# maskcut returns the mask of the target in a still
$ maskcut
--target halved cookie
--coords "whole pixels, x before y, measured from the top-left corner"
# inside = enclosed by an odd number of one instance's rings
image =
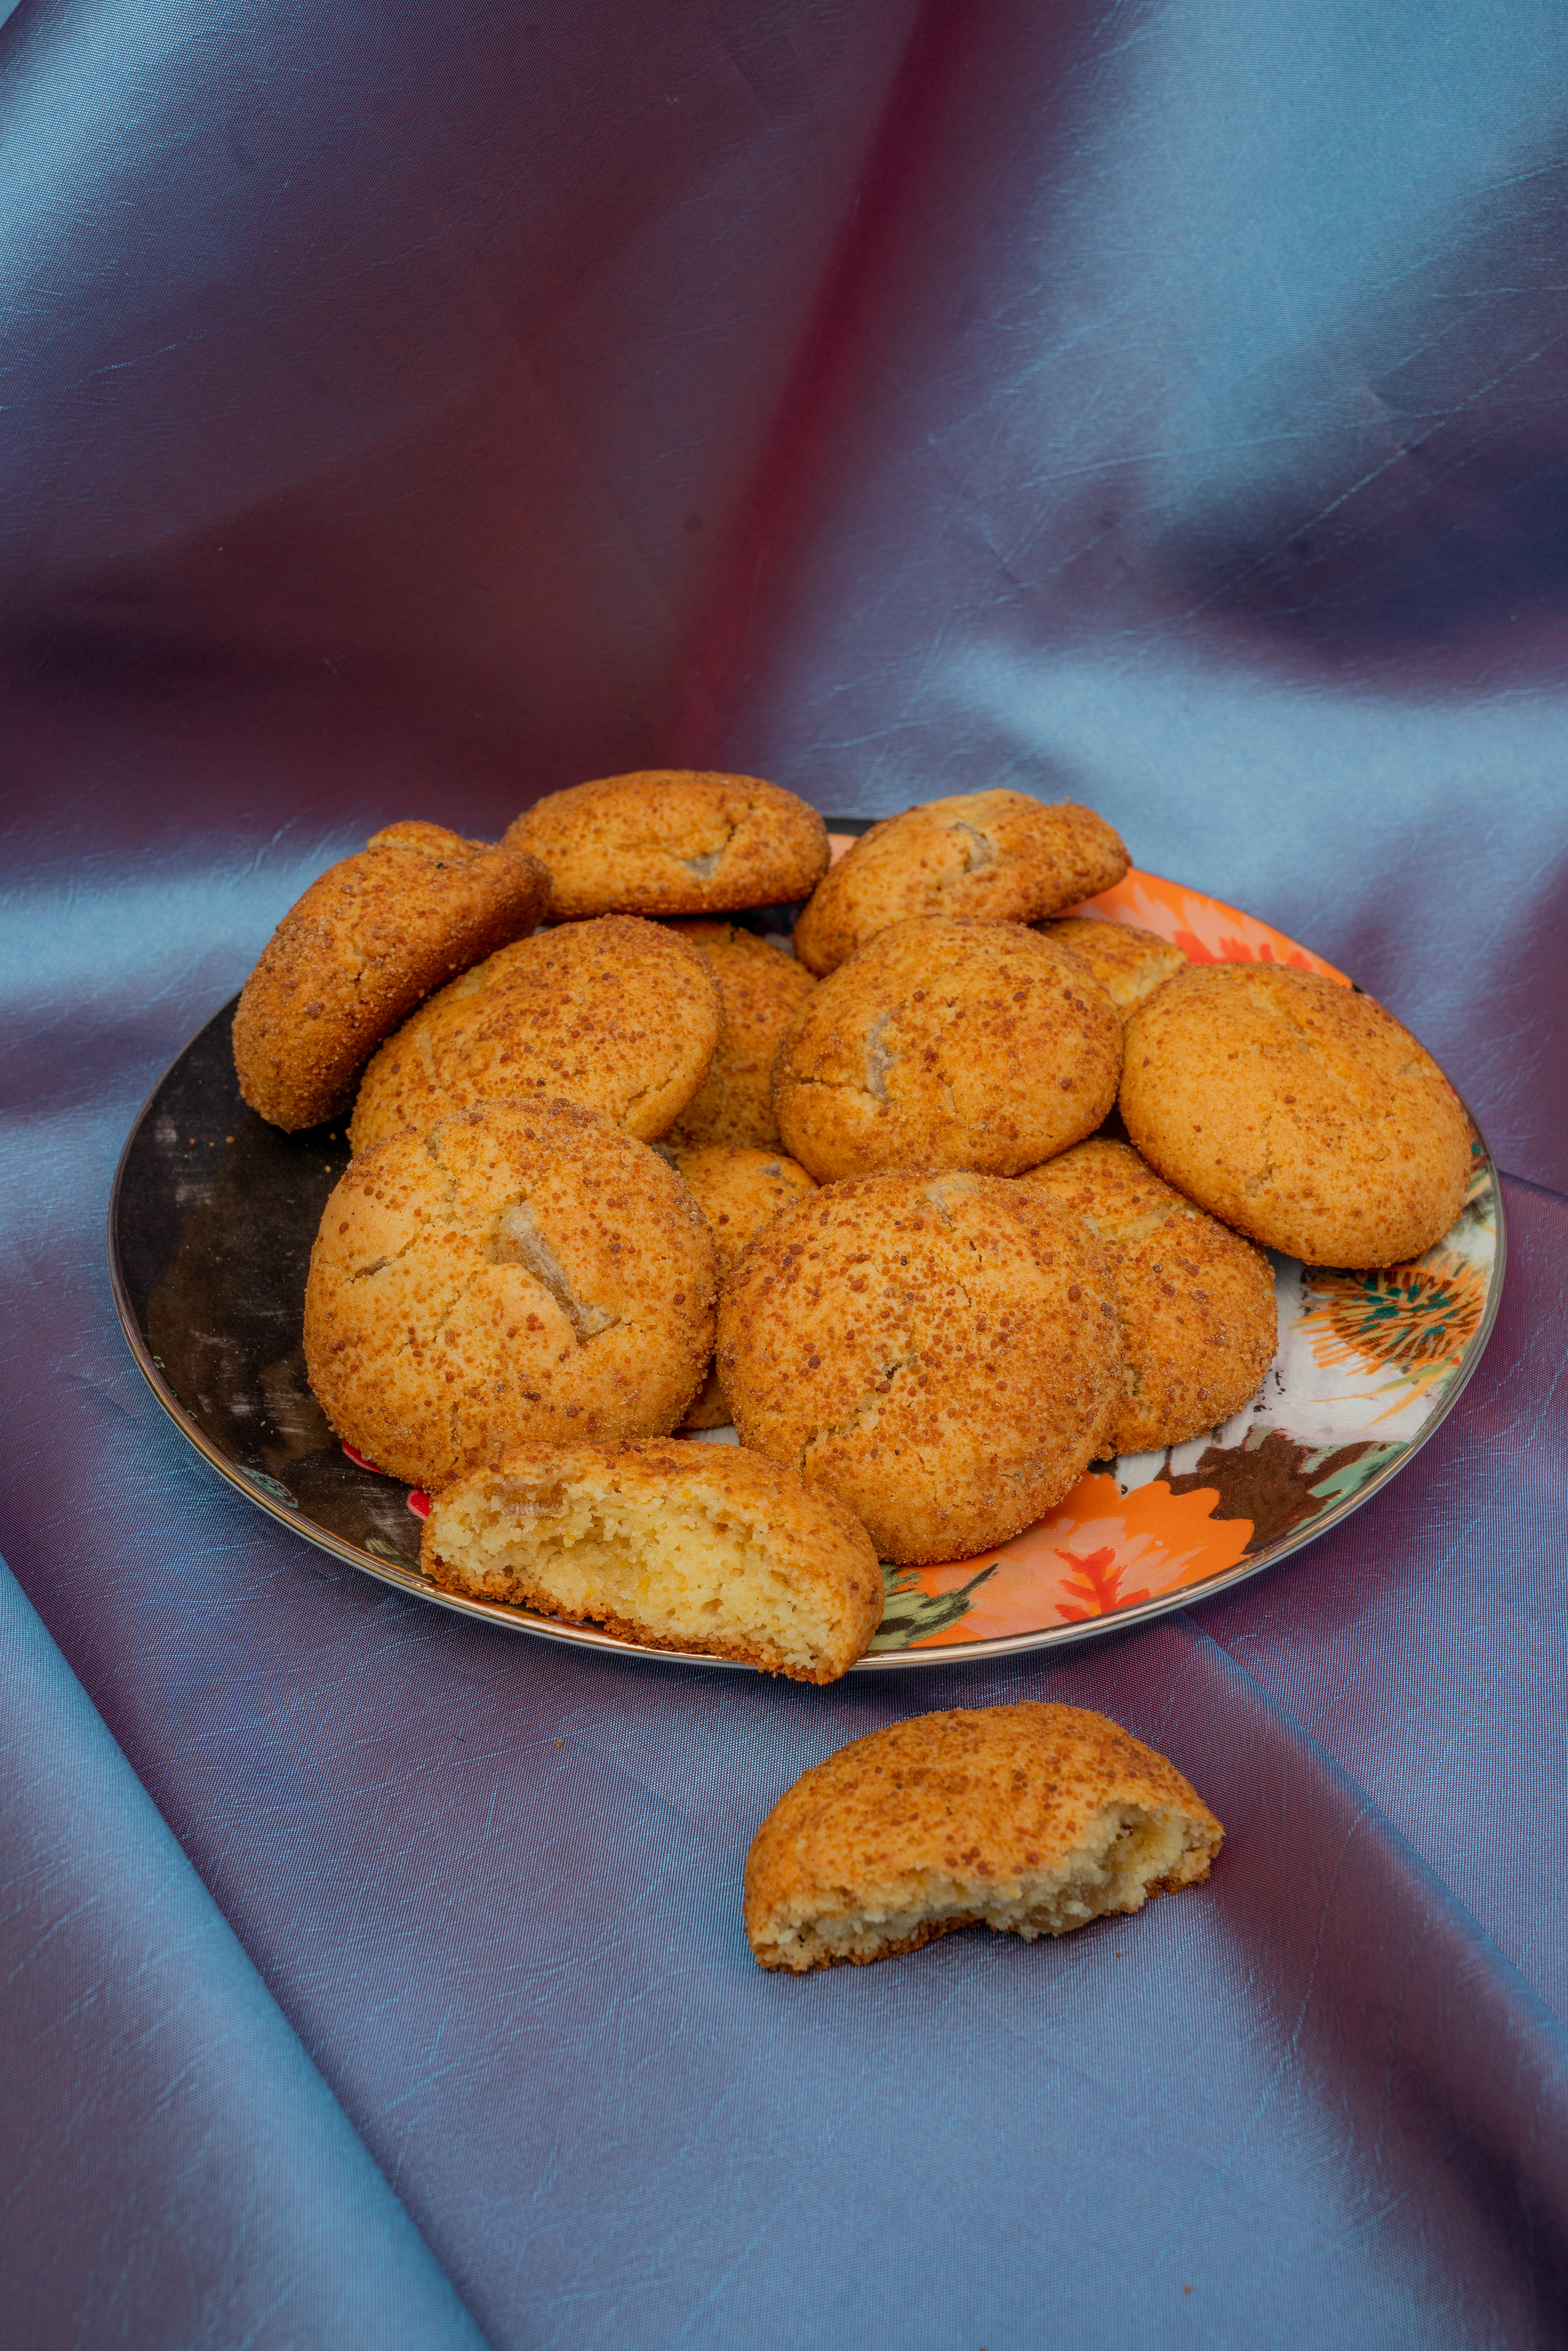
[[[722,1656],[795,1679],[821,1684],[837,1678],[866,1651],[881,1618],[885,1587],[873,1545],[850,1511],[830,1495],[806,1489],[792,1472],[734,1447],[667,1441],[597,1446],[579,1444],[520,1449],[452,1485],[433,1501],[421,1549],[423,1571],[443,1589],[598,1625],[641,1646]]]
[[[1136,1911],[1149,1897],[1203,1881],[1224,1838],[1221,1826],[1173,1764],[1104,1716],[1068,1706],[1026,1703],[929,1714],[891,1724],[844,1747],[802,1775],[768,1813],[753,1839],[745,1870],[744,1924],[753,1953],[763,1967],[798,1973],[844,1961],[860,1964],[913,1949],[940,1936],[978,1923],[1027,1938],[1062,1934],[1107,1913]]]

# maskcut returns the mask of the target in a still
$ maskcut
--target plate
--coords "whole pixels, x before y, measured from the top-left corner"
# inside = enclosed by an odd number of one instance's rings
[[[853,1671],[942,1665],[1075,1642],[1227,1591],[1324,1533],[1389,1482],[1453,1406],[1486,1346],[1501,1297],[1506,1241],[1492,1155],[1472,1126],[1472,1182],[1456,1226],[1417,1261],[1387,1271],[1333,1271],[1274,1258],[1282,1346],[1257,1400],[1221,1426],[1174,1449],[1095,1465],[1060,1505],[1021,1536],[968,1561],[886,1571],[888,1603],[872,1651]],[[342,1125],[285,1135],[243,1104],[232,1064],[232,1001],[188,1043],[141,1111],[120,1160],[110,1208],[109,1255],[117,1306],[136,1362],[185,1438],[247,1499],[317,1546],[426,1602],[518,1632],[582,1646],[739,1671],[731,1661],[639,1648],[596,1629],[439,1592],[418,1570],[424,1498],[348,1452],[332,1433],[306,1380],[301,1330],[309,1252],[327,1198],[349,1161]],[[1352,984],[1321,958],[1256,919],[1181,885],[1137,871],[1075,912],[1137,925],[1174,942],[1191,961],[1278,961]],[[865,821],[829,819],[844,845]],[[772,909],[755,925],[778,928],[789,915]]]

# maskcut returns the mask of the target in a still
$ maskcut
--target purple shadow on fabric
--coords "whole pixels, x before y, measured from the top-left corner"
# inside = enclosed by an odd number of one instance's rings
[[[282,2351],[314,2343],[383,2351],[480,2351],[483,2341],[8,1572],[0,1564],[0,1979],[5,1985],[5,2112],[0,2126],[0,2262],[5,2278],[4,2336],[14,2345],[182,2346],[183,2351]]]

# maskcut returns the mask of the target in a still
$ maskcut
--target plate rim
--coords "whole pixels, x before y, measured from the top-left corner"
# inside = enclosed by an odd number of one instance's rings
[[[408,1595],[461,1616],[575,1648],[589,1648],[605,1655],[705,1670],[756,1673],[763,1669],[705,1653],[659,1649],[622,1639],[589,1625],[569,1625],[508,1605],[445,1592],[415,1570],[382,1559],[277,1500],[221,1451],[189,1414],[152,1358],[130,1297],[119,1250],[119,1222],[122,1188],[138,1138],[164,1086],[207,1029],[238,1006],[237,991],[202,1021],[164,1066],[138,1111],[117,1161],[108,1203],[106,1249],[113,1304],[130,1353],[154,1397],[192,1448],[245,1500],[306,1542]],[[849,1673],[940,1668],[1064,1647],[1136,1627],[1229,1593],[1330,1532],[1382,1491],[1442,1426],[1472,1379],[1490,1340],[1501,1304],[1508,1260],[1507,1221],[1499,1165],[1483,1132],[1456,1087],[1455,1092],[1481,1148],[1492,1186],[1496,1238],[1487,1301],[1480,1324],[1451,1385],[1417,1435],[1402,1444],[1399,1453],[1327,1513],[1321,1514],[1256,1560],[1241,1560],[1196,1585],[1182,1586],[1096,1617],[983,1640],[867,1654],[849,1667]],[[871,820],[828,817],[828,830],[867,829]]]

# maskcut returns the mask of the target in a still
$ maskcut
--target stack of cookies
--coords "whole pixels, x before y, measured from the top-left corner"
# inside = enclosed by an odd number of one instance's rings
[[[1120,839],[1093,810],[999,790],[936,800],[874,826],[833,865],[821,817],[793,793],[745,776],[661,770],[581,785],[539,800],[494,848],[422,824],[394,825],[318,881],[280,926],[243,994],[234,1037],[243,1092],[260,1114],[291,1130],[349,1113],[354,1160],[326,1208],[309,1273],[304,1336],[310,1379],[337,1431],[359,1452],[433,1495],[423,1566],[445,1588],[610,1626],[644,1644],[734,1657],[804,1679],[829,1680],[866,1651],[880,1614],[878,1563],[958,1559],[1006,1541],[1060,1500],[1095,1458],[1167,1447],[1212,1428],[1254,1395],[1277,1344],[1269,1248],[1320,1264],[1387,1265],[1428,1248],[1458,1214],[1469,1166],[1466,1117],[1430,1057],[1376,1004],[1316,976],[1265,965],[1190,967],[1165,941],[1075,911],[1128,870]],[[670,1444],[675,1430],[734,1423],[739,1449]],[[760,935],[753,910],[794,905],[794,945]]]

